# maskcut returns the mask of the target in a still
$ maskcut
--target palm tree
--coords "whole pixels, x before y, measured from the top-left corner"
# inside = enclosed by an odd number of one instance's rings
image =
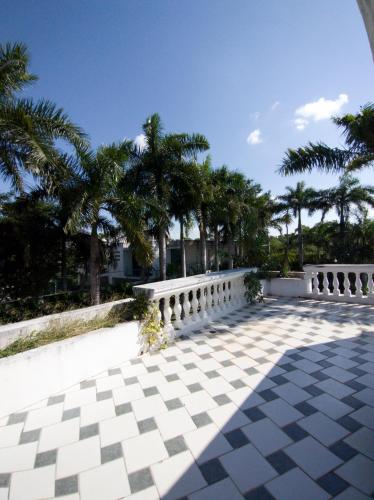
[[[56,183],[55,177],[66,169],[65,156],[56,148],[56,140],[62,140],[72,145],[77,149],[83,148],[86,144],[85,136],[81,129],[72,123],[64,112],[48,100],[40,100],[35,102],[30,99],[18,98],[17,93],[23,90],[25,86],[35,81],[36,76],[28,72],[29,56],[25,45],[17,43],[13,44],[0,45],[0,175],[11,182],[13,188],[19,191],[24,191],[24,184],[22,178],[22,173],[27,172],[42,179],[48,187]]]
[[[309,172],[315,169],[324,172],[330,172],[334,173],[361,169],[363,167],[372,165],[374,161],[374,104],[367,104],[361,108],[360,112],[355,115],[348,114],[340,118],[333,118],[333,122],[338,126],[343,128],[343,134],[346,138],[347,148],[330,147],[323,143],[310,143],[304,147],[287,150],[278,171],[283,175],[291,175],[296,173]]]
[[[125,163],[129,156],[131,145],[128,141],[121,143],[102,146],[94,153],[87,151],[80,154],[81,166],[81,172],[76,184],[76,199],[71,216],[66,227],[68,231],[75,232],[84,229],[88,229],[90,233],[90,278],[91,300],[93,304],[100,304],[100,267],[101,263],[100,246],[100,236],[104,235],[107,239],[113,237],[117,232],[113,223],[112,216],[119,224],[120,230],[133,247],[138,262],[148,266],[152,261],[152,252],[150,243],[145,235],[144,214],[144,208],[141,198],[137,197],[126,189],[129,182],[128,172],[125,168]]]
[[[203,135],[197,134],[164,134],[159,114],[152,114],[143,125],[143,130],[145,138],[145,147],[141,149],[135,146],[132,151],[131,160],[132,166],[131,170],[133,185],[135,192],[147,197],[149,204],[152,208],[152,214],[153,224],[157,235],[159,247],[160,280],[166,280],[166,235],[171,223],[170,201],[174,184],[182,174],[180,166],[183,161],[195,159],[197,154],[209,148],[209,143]]]
[[[287,194],[278,196],[278,200],[286,206],[291,211],[292,215],[298,219],[298,245],[299,267],[302,271],[304,260],[303,235],[302,220],[302,209],[308,209],[310,212],[316,209],[315,200],[318,194],[311,188],[306,188],[304,182],[298,182],[295,188],[287,186],[286,188]]]
[[[331,210],[335,210],[339,218],[339,226],[341,253],[342,259],[346,254],[345,250],[346,236],[346,227],[351,213],[352,207],[356,207],[362,214],[368,205],[374,208],[374,187],[370,186],[362,186],[357,178],[352,177],[350,174],[344,174],[340,179],[338,186],[321,191],[319,195],[323,209],[323,216]]]

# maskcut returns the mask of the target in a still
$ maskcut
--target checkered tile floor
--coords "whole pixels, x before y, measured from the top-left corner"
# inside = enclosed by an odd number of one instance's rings
[[[272,499],[368,499],[374,492],[374,346],[373,307],[302,300],[267,299],[265,304],[244,307],[205,329],[182,339],[165,350],[127,362],[5,419],[0,422],[0,499],[51,498],[102,500],[123,498],[137,500],[162,498],[199,500]]]

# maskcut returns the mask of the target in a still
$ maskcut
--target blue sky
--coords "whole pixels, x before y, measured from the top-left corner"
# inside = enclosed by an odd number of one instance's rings
[[[355,112],[363,104],[373,99],[374,78],[372,57],[362,19],[355,0],[156,0],[2,0],[0,23],[1,41],[24,41],[32,54],[31,68],[41,78],[28,92],[30,96],[49,98],[63,107],[73,120],[86,130],[94,146],[126,137],[135,138],[141,131],[141,125],[150,113],[159,112],[168,131],[202,132],[209,138],[214,166],[225,164],[241,171],[275,194],[281,194],[285,187],[302,179],[317,188],[334,184],[338,177],[315,174],[282,178],[275,172],[287,147],[296,147],[309,141],[322,140],[333,146],[342,142],[338,131],[328,118],[331,113]],[[368,170],[359,177],[365,183],[373,182],[373,170]]]

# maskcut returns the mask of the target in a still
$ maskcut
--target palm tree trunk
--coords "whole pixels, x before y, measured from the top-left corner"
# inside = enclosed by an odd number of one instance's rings
[[[185,250],[184,229],[184,224],[183,217],[181,217],[179,223],[180,221],[180,243],[181,257],[181,261],[182,277],[186,277],[186,254]]]
[[[230,234],[228,242],[229,258],[229,262],[228,266],[231,271],[233,268],[233,243],[231,235]]]
[[[164,227],[160,227],[159,230],[158,240],[159,248],[159,260],[160,276],[160,280],[162,281],[166,280],[166,232]]]
[[[215,266],[215,270],[218,271],[219,271],[219,237],[218,226],[215,226],[214,231],[214,246]]]
[[[99,242],[97,234],[97,228],[94,224],[92,227],[90,239],[90,281],[91,303],[94,305],[100,304],[100,257]]]
[[[199,226],[200,236],[200,261],[201,269],[202,273],[205,273],[207,269],[207,258],[206,237],[206,228],[205,221],[202,221]]]
[[[303,268],[304,258],[303,237],[302,231],[301,214],[301,208],[298,208],[298,241],[299,261],[299,267],[301,272]]]
[[[67,242],[66,236],[64,232],[62,232],[61,249],[61,283],[62,289],[63,291],[67,291],[68,286],[67,285]]]

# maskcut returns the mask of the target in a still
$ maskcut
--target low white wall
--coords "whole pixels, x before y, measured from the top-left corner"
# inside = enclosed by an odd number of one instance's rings
[[[0,417],[19,410],[47,397],[54,393],[59,392],[87,378],[137,356],[141,347],[139,340],[140,325],[138,321],[125,322],[112,328],[106,328],[54,343],[5,358],[0,359]]]
[[[272,279],[262,280],[261,281],[263,288],[264,295],[274,296],[293,297],[302,297],[308,295],[308,291],[310,294],[310,281],[308,280],[297,278],[270,278]]]
[[[5,347],[20,337],[24,337],[34,332],[42,331],[50,326],[56,326],[63,325],[70,322],[79,320],[86,321],[105,316],[106,314],[125,303],[135,299],[127,298],[116,301],[109,302],[95,306],[93,306],[67,311],[60,313],[44,316],[29,320],[3,325],[0,326],[0,349]]]

